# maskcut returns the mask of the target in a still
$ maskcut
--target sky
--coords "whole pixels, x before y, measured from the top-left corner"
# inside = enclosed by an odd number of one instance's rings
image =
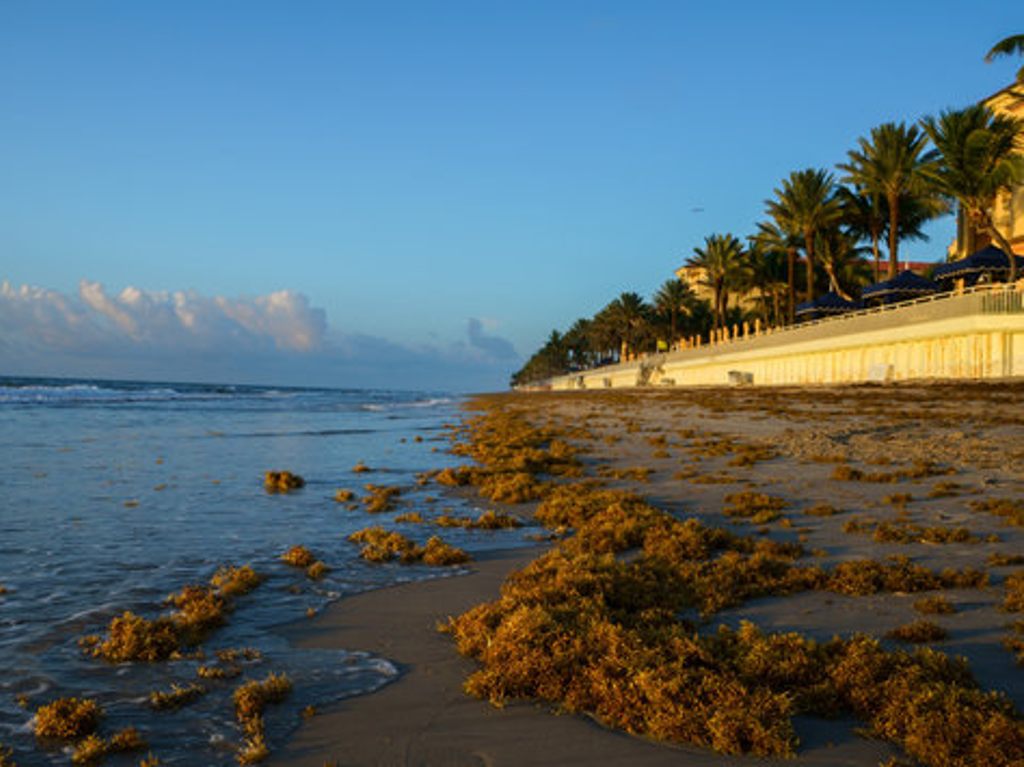
[[[499,389],[554,328],[564,329],[628,289],[650,296],[711,232],[753,233],[774,187],[794,169],[835,166],[871,127],[968,105],[1010,84],[1019,60],[981,61],[993,42],[1024,29],[1024,13],[1006,0],[866,2],[557,2],[347,2],[0,0],[0,373],[456,390]],[[951,217],[930,226],[931,242],[903,245],[906,259],[940,260],[954,232]]]

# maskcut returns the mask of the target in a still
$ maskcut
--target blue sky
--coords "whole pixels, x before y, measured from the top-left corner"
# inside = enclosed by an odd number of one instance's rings
[[[981,62],[992,42],[1021,30],[1024,17],[1008,2],[716,3],[656,2],[72,2],[0,2],[0,279],[9,283],[0,294],[0,373],[155,375],[147,360],[162,358],[176,377],[208,379],[231,375],[283,383],[385,385],[408,376],[445,388],[497,388],[550,331],[592,313],[624,289],[649,294],[712,232],[751,233],[774,186],[793,169],[839,163],[858,136],[884,120],[908,120],[977,100],[1008,84],[1020,61]],[[201,340],[145,325],[178,294],[220,315],[200,327],[215,330]],[[939,259],[954,230],[949,220],[933,225],[931,243],[906,245],[904,256]],[[241,306],[257,312],[276,306],[276,326],[230,313]],[[313,334],[311,347],[292,344],[291,332]],[[73,337],[88,325],[92,347]]]

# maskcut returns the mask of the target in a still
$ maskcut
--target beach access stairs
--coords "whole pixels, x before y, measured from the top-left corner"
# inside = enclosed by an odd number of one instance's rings
[[[1024,280],[1013,284],[991,284],[843,314],[780,328],[751,331],[749,327],[720,334],[719,342],[663,353],[646,355],[634,360],[550,378],[545,387],[556,390],[649,387],[736,385],[822,385],[938,379],[957,380],[1024,378]]]

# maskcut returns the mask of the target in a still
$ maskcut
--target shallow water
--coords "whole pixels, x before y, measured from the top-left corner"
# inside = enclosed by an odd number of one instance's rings
[[[32,710],[58,696],[95,696],[106,710],[102,734],[134,724],[165,764],[233,764],[238,735],[229,694],[242,681],[284,671],[294,680],[294,692],[285,704],[267,711],[268,738],[272,748],[299,719],[299,709],[376,689],[397,674],[390,662],[357,651],[297,651],[271,630],[344,595],[408,579],[451,575],[451,570],[364,563],[346,534],[374,523],[396,528],[421,542],[437,528],[391,523],[395,513],[415,509],[429,516],[449,506],[462,515],[479,512],[466,501],[448,497],[427,503],[439,488],[415,486],[415,473],[452,464],[443,424],[457,419],[458,399],[435,392],[400,392],[45,380],[0,378],[0,584],[9,590],[0,599],[0,744],[13,749],[19,765],[69,763],[59,748],[40,748],[31,733]],[[112,616],[129,609],[150,618],[160,613],[163,597],[190,582],[205,582],[219,565],[249,563],[269,579],[252,594],[239,598],[227,626],[214,633],[203,648],[253,646],[264,653],[239,679],[206,683],[211,692],[192,705],[173,712],[153,712],[144,701],[150,690],[195,682],[198,660],[115,666],[82,656],[76,641],[85,634],[101,632]],[[350,510],[332,499],[337,488],[348,488],[360,495],[365,482],[404,487],[397,512],[376,515]],[[444,538],[471,551],[524,544],[522,531],[483,532],[445,529]],[[279,561],[280,552],[295,544],[305,544],[332,569],[319,583]],[[304,476],[307,487],[286,495],[267,495],[261,477],[267,469],[288,469]],[[357,475],[350,470],[360,460],[376,471]],[[109,764],[138,764],[135,756],[108,760]]]

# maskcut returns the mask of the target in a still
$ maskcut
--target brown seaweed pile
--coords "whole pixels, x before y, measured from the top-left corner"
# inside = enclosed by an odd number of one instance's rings
[[[381,563],[397,559],[404,564],[421,563],[432,566],[444,566],[460,564],[470,561],[470,556],[463,550],[447,543],[437,536],[430,537],[424,546],[420,546],[402,534],[379,527],[369,527],[355,532],[348,537],[351,542],[362,544],[360,556],[367,561]]]
[[[262,581],[260,577],[247,565],[240,568],[227,567],[219,569],[212,577],[209,585],[187,585],[180,591],[168,596],[167,603],[176,608],[169,613],[150,620],[128,610],[110,621],[106,636],[89,635],[78,641],[86,653],[113,663],[129,661],[156,662],[181,657],[184,649],[198,645],[214,630],[223,624],[233,605],[233,598],[248,593]]]
[[[886,650],[877,639],[862,635],[819,643],[795,633],[769,634],[750,624],[710,632],[680,615],[708,616],[752,598],[821,590],[854,596],[883,592],[924,592],[946,588],[981,588],[988,582],[987,573],[970,568],[933,571],[902,557],[845,561],[831,568],[801,563],[804,552],[799,544],[756,539],[666,514],[630,492],[606,489],[586,482],[545,487],[535,518],[565,536],[547,553],[506,579],[499,598],[451,619],[447,626],[460,651],[481,664],[466,682],[466,690],[499,705],[510,699],[538,699],[568,712],[587,712],[611,727],[656,738],[705,746],[721,752],[777,756],[793,755],[797,744],[792,722],[795,715],[852,715],[864,721],[872,734],[900,745],[909,756],[933,767],[1015,764],[1024,759],[1024,722],[1004,695],[980,690],[965,663],[925,647],[911,652]],[[508,409],[492,403],[490,413],[476,418],[467,436],[525,432]],[[743,517],[779,513],[781,499],[738,494],[729,504]],[[878,476],[845,476],[836,478],[896,481],[946,473],[945,469],[923,465]],[[1005,609],[1024,608],[1024,579],[1007,578]],[[458,485],[490,481],[469,467]],[[904,632],[907,639],[923,636],[920,627]],[[463,454],[480,454],[472,444]]]
[[[268,493],[287,493],[303,487],[305,483],[304,479],[300,476],[289,471],[272,471],[265,472],[264,478],[264,487]]]

